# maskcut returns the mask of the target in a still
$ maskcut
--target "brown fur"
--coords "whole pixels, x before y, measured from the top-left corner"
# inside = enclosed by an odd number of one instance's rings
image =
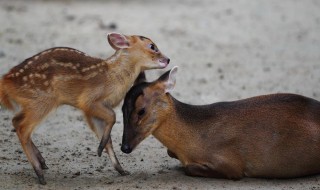
[[[12,110],[14,109],[14,106],[10,100],[7,94],[4,90],[2,90],[1,89],[3,89],[2,85],[2,80],[0,80],[0,101],[2,105],[6,107],[7,109]]]
[[[169,59],[159,52],[155,52],[149,48],[149,45],[154,43],[150,40],[142,40],[137,36],[126,36],[113,33],[108,36],[109,43],[117,51],[114,55],[105,60],[88,56],[84,53],[71,48],[61,47],[46,50],[27,59],[20,64],[12,68],[0,81],[0,90],[1,104],[13,110],[13,101],[21,107],[21,111],[14,117],[12,121],[22,146],[30,162],[34,168],[41,184],[45,184],[42,169],[47,168],[40,153],[32,141],[30,137],[34,129],[50,112],[60,105],[65,104],[73,106],[82,110],[90,127],[101,141],[98,151],[99,157],[104,148],[106,149],[115,168],[120,174],[126,174],[119,163],[114,153],[111,139],[109,138],[112,127],[115,122],[115,114],[112,108],[118,105],[134,82],[140,73],[147,69],[163,68],[169,63]]]
[[[153,83],[144,83],[132,88],[126,96],[123,108],[125,121],[122,151],[129,153],[144,139],[151,133],[168,148],[169,155],[177,158],[182,162],[187,175],[196,176],[238,179],[245,177],[288,178],[298,177],[320,173],[320,102],[303,96],[291,94],[275,94],[255,97],[232,102],[222,102],[201,106],[189,105],[178,101],[165,91],[165,84],[169,77],[165,75]],[[146,109],[142,116],[138,114],[141,109]]]

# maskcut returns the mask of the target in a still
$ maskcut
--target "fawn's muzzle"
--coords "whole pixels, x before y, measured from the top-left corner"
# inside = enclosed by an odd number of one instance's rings
[[[159,60],[161,61],[159,62],[164,63],[168,65],[170,61],[170,59],[168,58],[163,58]]]

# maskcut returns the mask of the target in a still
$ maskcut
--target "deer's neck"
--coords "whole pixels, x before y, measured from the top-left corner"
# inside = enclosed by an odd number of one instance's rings
[[[108,58],[106,61],[108,63],[108,67],[112,68],[110,70],[110,71],[116,74],[126,74],[126,77],[132,78],[131,77],[135,78],[132,80],[135,80],[140,72],[141,70],[140,65],[136,63],[138,62],[135,60],[130,58],[128,53],[124,50],[119,50],[115,52],[115,54]]]
[[[112,93],[114,97],[115,98],[111,98],[111,100],[115,100],[110,103],[113,107],[119,104],[127,92],[131,87],[138,76],[141,70],[140,66],[126,55],[125,56],[125,52],[116,52],[115,54],[106,60],[108,69],[107,76],[108,74],[107,79],[108,80],[113,83],[112,84],[109,89]]]
[[[216,118],[216,108],[214,104],[208,105],[191,105],[183,103],[175,99],[170,95],[168,95],[170,108],[165,117],[166,118],[152,134],[171,151],[177,155],[179,159],[184,165],[191,161],[193,156],[198,156],[190,154],[190,151],[195,151],[204,145],[208,131],[208,128],[215,122]]]
[[[188,146],[188,142],[192,142],[193,134],[192,127],[191,127],[185,122],[179,118],[179,114],[178,114],[176,109],[175,108],[175,104],[182,104],[179,106],[186,106],[186,104],[184,104],[176,100],[168,94],[169,102],[169,111],[165,112],[168,113],[165,117],[166,118],[153,133],[154,136],[164,145],[171,151],[175,153],[181,161],[183,160],[182,156],[183,157],[185,149],[184,147]]]

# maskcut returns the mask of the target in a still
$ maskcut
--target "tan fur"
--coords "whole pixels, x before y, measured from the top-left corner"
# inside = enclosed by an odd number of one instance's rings
[[[14,108],[14,107],[8,96],[6,92],[2,86],[2,80],[0,80],[0,103],[8,109],[11,110],[15,109]]]
[[[105,60],[89,56],[84,53],[74,49],[68,48],[53,48],[42,52],[26,60],[13,68],[6,74],[5,74],[0,82],[0,90],[1,104],[13,110],[12,101],[21,107],[21,111],[13,119],[13,123],[24,150],[30,162],[34,168],[38,176],[41,184],[45,183],[41,167],[44,168],[44,160],[30,138],[31,134],[34,129],[50,111],[63,104],[67,104],[73,106],[82,110],[88,122],[89,126],[96,134],[101,141],[98,152],[99,156],[105,147],[112,161],[115,168],[122,174],[126,173],[120,165],[114,153],[111,140],[109,137],[112,127],[115,122],[115,114],[112,108],[118,105],[134,82],[139,73],[147,69],[163,68],[169,63],[169,59],[162,55],[160,51],[154,52],[149,45],[154,43],[148,39],[140,40],[140,36],[126,36],[113,33],[108,36],[109,43],[116,50],[115,54]],[[119,39],[126,42],[129,46],[128,48],[122,48],[121,43],[116,44]],[[98,126],[94,124],[93,120],[99,120]],[[163,59],[167,62],[163,65]]]
[[[290,178],[316,174],[320,174],[320,101],[294,94],[274,94],[261,96],[230,102],[221,102],[200,106],[190,105],[180,102],[167,93],[168,84],[175,84],[174,80],[168,83],[166,74],[155,82],[142,84],[132,88],[126,96],[123,109],[125,126],[121,151],[129,154],[143,139],[152,134],[167,147],[169,155],[180,160],[187,175],[195,176],[237,179],[245,177]]]

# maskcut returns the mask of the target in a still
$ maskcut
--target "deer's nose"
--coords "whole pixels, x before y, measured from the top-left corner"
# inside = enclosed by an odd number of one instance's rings
[[[127,154],[131,153],[132,152],[132,148],[129,148],[131,147],[127,144],[123,144],[121,147],[121,151]]]

